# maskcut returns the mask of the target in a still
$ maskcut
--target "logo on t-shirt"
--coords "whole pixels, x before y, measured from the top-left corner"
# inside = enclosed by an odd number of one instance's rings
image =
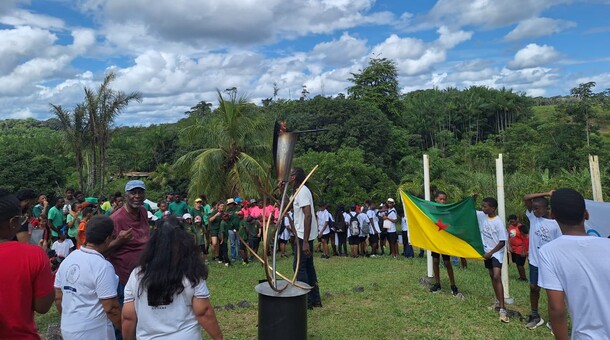
[[[80,269],[79,265],[76,264],[72,264],[68,270],[66,274],[66,281],[72,284],[75,284],[78,279],[80,275]]]
[[[553,240],[553,238],[551,235],[551,229],[544,225],[545,224],[540,224],[537,229],[535,233],[539,237],[540,243],[539,241],[538,248],[539,248],[543,245]]]

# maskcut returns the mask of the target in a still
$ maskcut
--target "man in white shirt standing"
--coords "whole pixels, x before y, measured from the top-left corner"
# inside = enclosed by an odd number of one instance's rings
[[[317,226],[319,234],[318,235],[318,239],[321,240],[323,252],[322,259],[330,259],[329,252],[328,243],[330,239],[330,222],[332,219],[331,215],[326,208],[326,204],[320,203],[318,212],[317,213]]]
[[[546,289],[551,326],[556,339],[568,339],[568,325],[566,309],[566,300],[572,324],[572,339],[610,339],[610,294],[608,294],[608,284],[610,280],[610,239],[587,235],[583,222],[588,218],[583,195],[572,189],[557,189],[551,196],[552,214],[559,225],[563,235],[539,249],[539,274],[538,285]]]
[[[102,254],[109,246],[114,228],[114,223],[108,216],[98,215],[91,218],[87,225],[86,236],[87,244],[69,255],[61,264],[55,278],[56,306],[61,315],[61,327],[62,337],[67,340],[84,338],[105,340],[115,338],[114,326],[121,330],[121,308],[117,296],[118,277],[111,263],[106,260]]]
[[[318,234],[317,224],[314,213],[315,209],[311,192],[304,184],[300,191],[295,197],[293,202],[294,214],[294,223],[301,254],[299,267],[297,269],[296,256],[294,257],[293,268],[297,273],[297,280],[306,283],[313,287],[307,296],[309,310],[314,307],[322,307],[321,299],[319,291],[317,276],[315,269],[312,251],[313,249],[313,242],[316,238]],[[301,168],[293,168],[290,173],[290,182],[293,186],[293,191],[297,190],[306,177],[304,170]]]
[[[529,243],[529,266],[530,288],[530,297],[531,313],[528,319],[527,328],[532,330],[544,324],[544,321],[539,314],[538,307],[540,292],[540,287],[538,284],[538,264],[539,251],[542,246],[561,236],[561,231],[556,221],[552,219],[548,218],[548,201],[544,196],[553,196],[553,190],[545,193],[541,193],[529,194],[524,196],[524,202],[526,206],[526,215],[530,222]]]

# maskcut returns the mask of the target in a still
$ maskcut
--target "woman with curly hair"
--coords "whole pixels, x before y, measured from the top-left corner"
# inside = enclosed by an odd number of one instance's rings
[[[212,306],[209,299],[210,294],[206,284],[208,271],[201,258],[200,249],[195,243],[191,235],[182,228],[174,217],[170,217],[157,229],[153,231],[149,242],[141,257],[140,266],[134,269],[125,288],[125,300],[123,310],[122,332],[124,340],[161,338],[166,339],[202,339],[202,326],[213,339],[222,339],[222,334]]]

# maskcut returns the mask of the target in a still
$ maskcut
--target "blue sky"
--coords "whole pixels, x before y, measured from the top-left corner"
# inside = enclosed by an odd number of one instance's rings
[[[1,0],[0,5],[0,118],[50,118],[49,103],[59,104],[69,109],[83,100],[83,87],[97,87],[106,72],[112,71],[118,74],[113,89],[143,92],[143,102],[131,104],[117,119],[118,125],[143,125],[178,121],[190,107],[203,100],[216,104],[216,90],[236,87],[255,102],[272,96],[274,83],[279,87],[279,97],[296,99],[304,84],[312,95],[332,96],[346,92],[351,74],[362,69],[371,57],[379,56],[394,60],[398,66],[401,90],[406,93],[417,89],[480,86],[511,88],[535,96],[565,95],[581,82],[596,81],[598,92],[610,87],[610,0],[575,1],[567,0],[445,0],[431,1],[315,0],[301,1],[279,0],[129,0]]]

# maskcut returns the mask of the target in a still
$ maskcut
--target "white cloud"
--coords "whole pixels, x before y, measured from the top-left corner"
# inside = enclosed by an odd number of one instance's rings
[[[571,21],[547,18],[543,17],[539,17],[535,18],[530,18],[522,21],[510,32],[504,38],[509,41],[520,40],[539,37],[554,34],[569,28],[576,26],[576,23]]]
[[[345,31],[339,40],[333,40],[329,42],[323,42],[316,45],[311,52],[311,57],[318,59],[325,64],[331,66],[342,66],[351,64],[354,59],[360,58],[368,52],[368,49],[366,45],[366,40],[357,39],[351,36]]]
[[[572,81],[570,88],[576,87],[580,84],[590,82],[596,82],[596,87],[594,88],[594,92],[598,92],[603,91],[610,88],[610,73],[606,72],[607,73],[600,73],[593,76],[579,77],[576,80]]]
[[[528,96],[535,97],[540,97],[545,95],[546,94],[546,90],[541,88],[531,88],[525,91]]]
[[[0,75],[5,75],[11,71],[25,59],[40,56],[49,48],[53,46],[57,38],[54,34],[42,29],[27,27],[19,27],[12,29],[0,30],[0,60],[3,60],[0,64]]]
[[[145,49],[136,41],[141,38],[145,38],[145,43],[155,39],[158,48],[164,48],[166,43],[173,44],[179,43],[205,50],[239,46],[249,46],[259,43],[266,43],[282,39],[290,39],[311,34],[325,34],[366,24],[389,24],[396,20],[391,12],[371,12],[374,0],[335,1],[323,0],[310,0],[305,3],[299,1],[271,0],[265,1],[263,6],[260,1],[222,0],[193,1],[189,0],[157,1],[153,7],[147,0],[84,0],[80,6],[83,11],[97,16],[99,21],[103,23],[103,30],[109,42],[120,49],[142,53]]]
[[[424,29],[436,26],[445,25],[456,28],[472,25],[481,26],[485,28],[494,28],[506,26],[537,15],[549,8],[571,0],[439,0],[434,6],[430,12],[417,18],[414,29]]]
[[[560,55],[552,46],[542,45],[542,46],[532,43],[517,52],[513,60],[508,63],[508,68],[515,70],[546,65],[556,60]]]
[[[378,56],[394,60],[396,62],[399,72],[409,75],[415,75],[428,72],[434,65],[445,61],[447,56],[447,50],[471,38],[473,32],[458,31],[452,32],[444,26],[438,29],[439,37],[437,40],[430,43],[426,43],[422,40],[413,38],[401,38],[394,34],[389,37],[382,43],[374,47],[372,51],[372,56]]]
[[[35,14],[29,11],[25,10],[13,10],[7,14],[0,16],[0,23],[2,24],[14,26],[28,26],[41,28],[46,29],[63,29],[65,25],[64,21],[60,19],[53,17],[45,15]]]

